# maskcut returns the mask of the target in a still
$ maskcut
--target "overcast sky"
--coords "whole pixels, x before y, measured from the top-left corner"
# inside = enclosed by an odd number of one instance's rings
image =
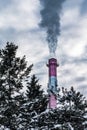
[[[20,56],[26,55],[26,59],[27,59],[29,65],[33,63],[34,65],[33,69],[33,73],[35,73],[40,80],[40,82],[45,90],[46,90],[48,81],[48,69],[46,66],[47,61],[49,57],[49,51],[47,43],[45,39],[46,33],[43,29],[39,27],[39,24],[41,20],[40,11],[42,7],[39,2],[39,0],[0,0],[0,48],[2,48],[6,45],[6,41],[13,42],[19,46],[18,52],[17,55]],[[61,26],[61,31],[60,35],[58,39],[58,46],[56,52],[56,56],[60,66],[58,68],[58,78],[57,76],[59,88],[60,87],[64,86],[66,88],[70,88],[70,86],[73,86],[82,93],[86,96],[87,94],[87,0],[66,0],[64,4],[63,3],[63,7],[61,15],[61,22],[60,20]]]

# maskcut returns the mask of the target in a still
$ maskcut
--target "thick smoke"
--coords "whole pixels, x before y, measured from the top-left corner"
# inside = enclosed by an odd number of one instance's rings
[[[57,39],[58,41],[57,37],[60,33],[60,14],[62,6],[62,3],[66,0],[40,0],[41,4],[42,4],[43,8],[40,13],[41,13],[42,19],[40,25],[41,27],[46,28],[47,34],[47,39],[50,52],[51,53],[55,53],[57,46]]]

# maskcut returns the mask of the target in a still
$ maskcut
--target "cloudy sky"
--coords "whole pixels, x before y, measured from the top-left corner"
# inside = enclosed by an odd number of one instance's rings
[[[40,4],[39,0],[0,0],[0,48],[2,48],[6,45],[6,41],[13,42],[19,46],[18,52],[17,55],[20,56],[26,55],[26,59],[27,59],[29,65],[33,63],[34,65],[33,69],[33,73],[35,73],[40,80],[40,82],[43,86],[43,87],[46,91],[48,80],[48,70],[46,66],[47,61],[49,57],[49,51],[47,43],[45,39],[46,33],[43,29],[39,27],[39,24],[41,20],[40,11],[42,7]],[[58,44],[56,52],[56,56],[58,60],[60,66],[58,68],[58,83],[59,87],[65,86],[63,87],[70,88],[70,86],[73,86],[82,93],[86,96],[87,96],[87,0],[66,0],[64,4],[63,5],[61,16],[61,28],[60,26],[61,31],[60,35],[58,39]]]

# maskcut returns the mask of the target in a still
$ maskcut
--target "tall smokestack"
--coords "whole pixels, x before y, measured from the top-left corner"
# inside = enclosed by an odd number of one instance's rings
[[[49,70],[49,79],[48,88],[49,102],[48,107],[53,109],[57,107],[57,96],[56,98],[57,94],[57,65],[58,67],[57,60],[54,58],[50,58],[47,65]]]
[[[52,55],[52,58],[49,59],[48,63],[47,67],[48,65],[49,71],[49,82],[48,86],[49,100],[49,108],[55,108],[57,104],[56,102],[57,100],[56,101],[57,85],[57,61],[54,57],[53,59],[54,56],[53,55],[55,55],[56,49],[57,47],[58,37],[60,34],[60,17],[62,6],[62,5],[65,0],[40,0],[40,2],[42,6],[42,10],[40,11],[41,17],[40,27],[44,28],[46,32],[46,41],[47,39],[49,49],[50,55]]]

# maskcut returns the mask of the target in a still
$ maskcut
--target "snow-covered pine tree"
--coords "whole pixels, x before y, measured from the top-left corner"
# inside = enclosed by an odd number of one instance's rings
[[[58,104],[57,108],[53,109],[49,109],[46,111],[42,113],[38,116],[38,122],[41,130],[49,130],[47,129],[54,130],[77,130],[82,129],[80,130],[85,130],[87,119],[87,103],[84,97],[80,92],[76,92],[72,86],[71,88],[68,92],[67,89],[62,88],[62,95],[61,93],[58,97]]]
[[[27,64],[25,60],[25,56],[23,56],[23,58],[16,57],[16,53],[18,48],[18,46],[17,46],[12,43],[7,43],[5,48],[0,50],[0,126],[2,126],[11,130],[17,130],[17,123],[16,121],[19,109],[20,102],[22,95],[20,95],[20,91],[23,87],[23,83],[26,78],[28,78],[30,72],[32,67],[32,65],[27,67]]]
[[[37,128],[39,128],[38,123],[39,125],[38,120],[38,116],[47,109],[47,98],[45,94],[44,95],[42,88],[41,90],[41,85],[39,85],[37,77],[36,77],[34,74],[31,78],[30,82],[27,82],[27,83],[26,98],[25,96],[26,102],[21,106],[20,111],[21,111],[20,118],[21,119],[22,119],[20,122],[20,126],[25,129],[27,130],[31,128],[39,129]]]
[[[38,118],[38,122],[39,126],[38,124],[40,130],[73,130],[71,124],[63,119],[65,118],[64,115],[65,111],[63,109],[59,108],[54,108],[56,109],[48,109],[44,112],[39,115]]]
[[[84,130],[86,126],[87,118],[87,102],[85,98],[80,92],[76,92],[72,86],[71,88],[68,92],[67,89],[62,88],[62,92],[63,94],[61,98],[60,97],[61,104],[61,108],[63,115],[62,114],[63,120],[63,122],[70,124],[74,130],[80,130],[78,129]]]

